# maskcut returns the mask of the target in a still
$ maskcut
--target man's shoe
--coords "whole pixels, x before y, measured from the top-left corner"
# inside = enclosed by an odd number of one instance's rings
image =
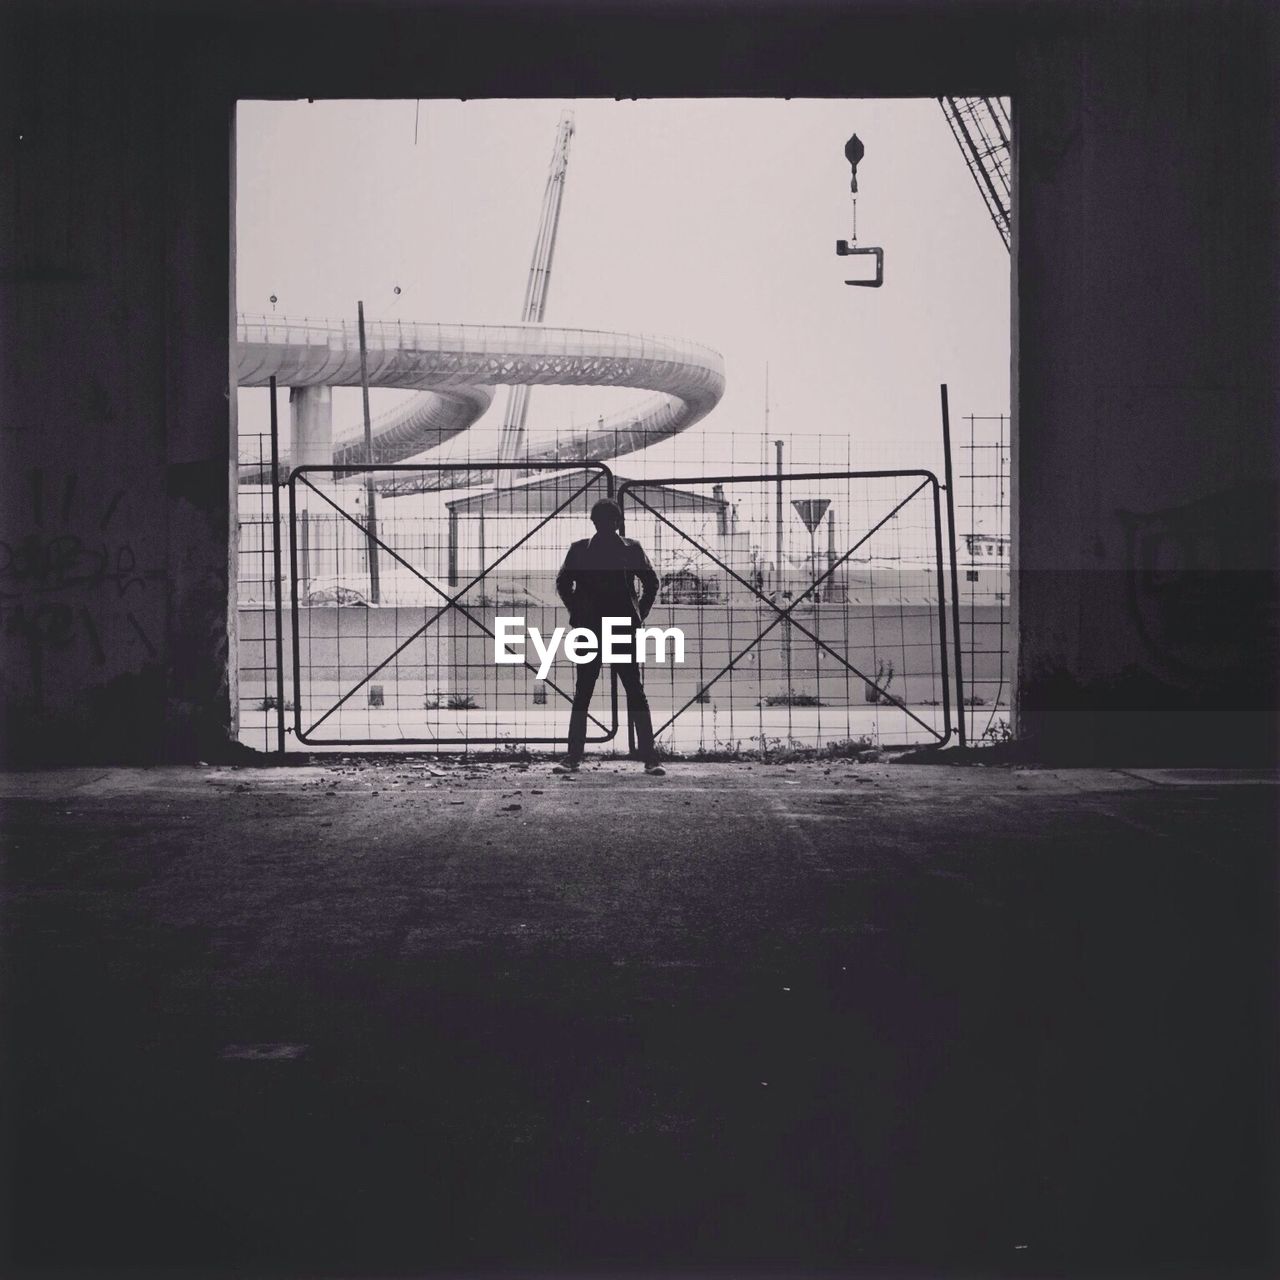
[[[565,759],[553,767],[552,772],[556,774],[573,774],[579,772],[581,766],[580,761],[569,759]]]
[[[661,763],[655,761],[645,765],[645,773],[650,776],[659,777],[665,777],[666,771]]]

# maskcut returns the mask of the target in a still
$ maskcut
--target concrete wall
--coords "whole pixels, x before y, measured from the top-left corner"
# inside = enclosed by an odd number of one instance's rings
[[[3,463],[0,544],[0,684],[6,753],[21,758],[190,758],[218,750],[227,742],[233,699],[229,500],[233,440],[228,420],[231,104],[199,90],[141,27],[95,28],[32,24],[8,45],[4,75],[4,212],[0,216]]]
[[[1081,758],[1264,755],[1274,748],[1275,677],[1277,363],[1274,42],[1268,49],[1259,6],[1125,6],[1094,28],[1026,40],[1018,53],[1017,397],[1014,440],[1019,729],[1047,754]]]
[[[1186,748],[1211,759],[1235,743],[1256,757],[1273,743],[1272,639],[1265,626],[1277,560],[1268,485],[1275,483],[1275,122],[1270,110],[1275,28],[1265,4],[1030,6],[1010,0],[827,0],[823,3],[528,5],[260,0],[189,4],[18,2],[5,6],[0,81],[5,126],[0,211],[0,427],[3,443],[0,574],[0,708],[9,758],[188,758],[229,752],[234,741],[234,617],[228,515],[234,428],[229,390],[232,113],[237,96],[471,96],[1014,93],[1018,120],[1016,538],[1021,728],[1044,754],[1096,757],[1109,745],[1135,756]],[[1217,646],[1199,622],[1211,605],[1240,619],[1232,646]],[[1222,691],[1246,690],[1223,718]]]

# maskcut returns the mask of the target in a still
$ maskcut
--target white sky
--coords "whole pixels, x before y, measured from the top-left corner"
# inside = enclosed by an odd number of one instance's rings
[[[728,388],[717,410],[681,437],[624,460],[622,474],[695,473],[704,460],[755,471],[763,451],[765,365],[769,363],[770,437],[791,437],[790,464],[939,465],[938,383],[950,383],[953,418],[1009,412],[1009,259],[935,100],[576,100],[245,102],[238,122],[237,309],[277,315],[352,320],[361,297],[368,317],[463,323],[518,322],[558,118],[571,105],[576,122],[546,316],[547,324],[659,334],[702,342],[724,354]],[[834,241],[849,234],[848,170],[842,146],[855,129],[867,148],[859,171],[858,242],[885,249],[885,285],[880,290],[845,287],[851,260],[835,257]],[[531,434],[607,414],[648,393],[596,388],[537,388],[530,397]],[[266,391],[239,392],[241,431],[266,430]],[[359,391],[339,389],[335,395],[335,428],[340,436],[359,423]],[[495,442],[507,394],[501,391],[475,431]],[[404,393],[373,392],[374,414]]]

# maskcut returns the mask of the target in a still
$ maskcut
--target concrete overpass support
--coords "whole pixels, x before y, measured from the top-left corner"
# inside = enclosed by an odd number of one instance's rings
[[[333,464],[332,390],[329,386],[309,385],[291,387],[289,393],[291,440],[289,466],[327,466]],[[326,546],[332,546],[334,539],[313,536],[309,529],[300,540],[307,551],[299,565],[299,594],[302,599],[313,582],[336,573],[333,554],[326,555]],[[304,485],[297,488],[298,520],[309,523],[313,518],[336,515],[328,505]]]
[[[290,389],[290,417],[293,443],[291,453],[295,466],[333,465],[333,449],[332,390],[326,386],[297,386]]]

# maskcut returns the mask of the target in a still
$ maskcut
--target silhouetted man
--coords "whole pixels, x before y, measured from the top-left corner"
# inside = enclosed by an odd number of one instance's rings
[[[578,771],[584,754],[589,705],[602,664],[602,623],[605,618],[630,618],[631,633],[621,642],[615,640],[614,649],[627,652],[631,660],[616,666],[626,693],[628,711],[635,729],[637,745],[647,773],[658,777],[666,773],[657,760],[651,717],[635,653],[634,628],[645,620],[658,592],[659,580],[639,543],[622,536],[623,518],[619,505],[608,498],[595,503],[590,514],[596,529],[595,536],[572,543],[556,580],[556,590],[569,612],[571,626],[589,629],[597,638],[597,654],[578,666],[568,737],[568,756],[554,771],[569,774]],[[641,596],[636,601],[635,581],[641,584]]]

